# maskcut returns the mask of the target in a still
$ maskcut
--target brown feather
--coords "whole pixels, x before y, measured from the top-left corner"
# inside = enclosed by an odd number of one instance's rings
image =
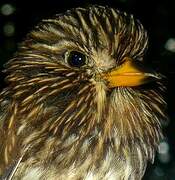
[[[119,66],[123,63],[124,57],[129,57],[136,61],[143,61],[148,42],[147,34],[140,22],[134,19],[132,15],[128,15],[115,9],[99,6],[91,6],[87,8],[78,8],[70,10],[65,13],[43,21],[31,32],[27,36],[25,41],[21,43],[16,56],[6,64],[6,71],[7,75],[6,80],[9,86],[0,94],[0,128],[0,170],[1,174],[15,161],[24,155],[14,176],[14,179],[55,179],[95,179],[141,179],[143,175],[148,161],[153,161],[157,147],[162,137],[161,122],[165,119],[164,110],[166,104],[162,99],[162,85],[156,82],[150,87],[129,88],[120,87],[109,90],[107,85],[99,75],[103,72]],[[85,67],[78,68],[70,67],[64,57],[65,51],[76,51],[81,52],[87,56],[88,61]],[[26,152],[24,148],[29,146]]]

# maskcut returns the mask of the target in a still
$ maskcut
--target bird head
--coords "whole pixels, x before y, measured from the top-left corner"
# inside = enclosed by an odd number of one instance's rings
[[[136,153],[139,158],[133,159],[132,163],[140,162],[140,169],[145,167],[140,161],[145,159],[144,164],[148,160],[153,160],[156,148],[162,136],[161,129],[161,121],[164,117],[163,109],[165,104],[161,96],[161,92],[163,88],[160,82],[160,75],[147,68],[143,65],[148,42],[147,34],[140,22],[136,20],[132,16],[112,8],[97,6],[91,6],[87,8],[76,8],[48,19],[45,19],[28,34],[26,39],[20,46],[16,56],[6,65],[8,74],[7,79],[9,86],[14,91],[12,95],[18,114],[15,127],[18,127],[17,134],[23,145],[30,144],[31,150],[30,154],[37,154],[41,148],[44,156],[52,156],[52,160],[60,159],[63,154],[69,152],[65,158],[65,162],[71,163],[71,160],[85,159],[91,154],[96,154],[91,157],[92,161],[103,159],[110,150],[116,152],[116,157],[125,159],[129,158],[129,153],[134,157]]]

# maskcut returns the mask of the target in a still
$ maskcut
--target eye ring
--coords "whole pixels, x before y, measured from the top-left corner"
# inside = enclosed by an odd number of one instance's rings
[[[65,61],[67,62],[69,66],[74,67],[80,68],[81,67],[85,65],[86,65],[87,61],[87,59],[86,55],[78,51],[67,51],[65,54]]]

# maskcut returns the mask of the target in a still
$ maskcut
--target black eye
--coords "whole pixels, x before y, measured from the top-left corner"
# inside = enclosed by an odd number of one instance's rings
[[[80,67],[86,64],[86,56],[83,54],[79,52],[75,51],[71,51],[67,56],[67,61],[70,66],[75,67]]]

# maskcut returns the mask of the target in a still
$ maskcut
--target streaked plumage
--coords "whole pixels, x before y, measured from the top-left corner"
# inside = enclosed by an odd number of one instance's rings
[[[148,39],[147,34],[143,27],[138,20],[134,20],[133,16],[108,7],[96,6],[91,6],[87,8],[77,8],[55,16],[53,18],[44,20],[31,32],[27,35],[26,40],[22,42],[15,57],[6,64],[6,71],[7,75],[6,80],[9,86],[0,94],[0,117],[1,121],[0,142],[0,164],[1,174],[3,174],[13,162],[23,156],[15,173],[13,179],[21,179],[28,180],[32,179],[69,180],[89,179],[97,180],[101,179],[108,180],[118,179],[125,180],[129,179],[138,180],[143,176],[148,161],[153,162],[157,147],[162,136],[161,127],[161,122],[164,118],[164,113],[165,103],[162,98],[161,94],[163,87],[160,82],[153,81],[151,85],[134,87],[121,87],[109,88],[108,82],[104,79],[102,74],[110,72],[113,68],[120,68],[128,58],[135,62],[142,63],[147,47]],[[70,66],[67,62],[66,54],[72,51],[77,51],[83,53],[86,57],[86,65],[79,68]]]

